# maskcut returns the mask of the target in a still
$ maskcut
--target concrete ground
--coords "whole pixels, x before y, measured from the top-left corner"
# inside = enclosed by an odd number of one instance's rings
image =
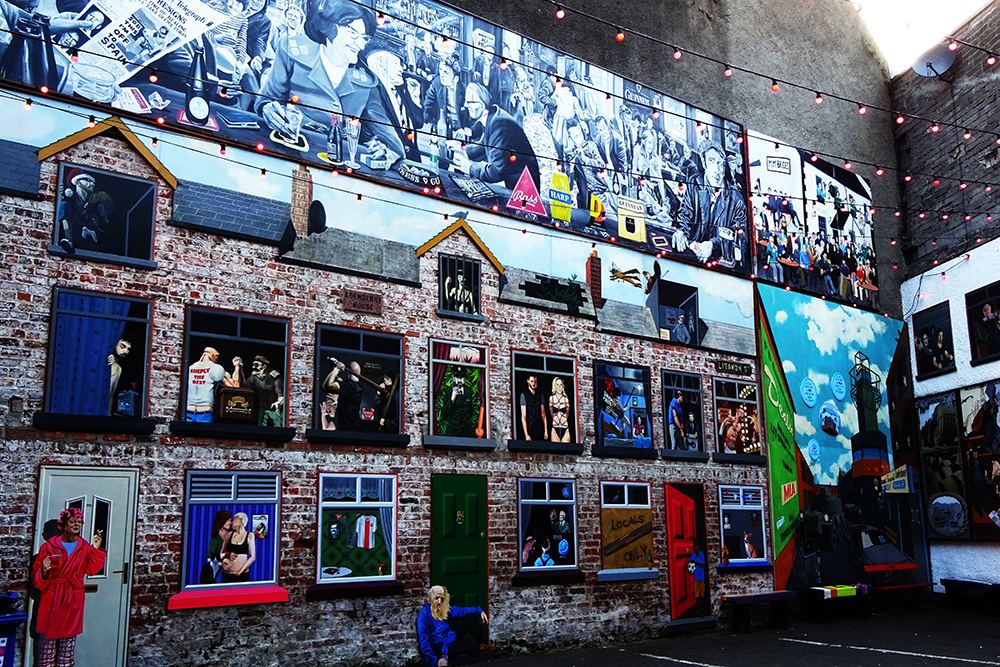
[[[874,614],[864,620],[844,613],[826,623],[817,623],[793,616],[787,629],[760,629],[748,634],[729,632],[703,633],[620,645],[527,656],[505,656],[502,651],[489,663],[489,667],[726,667],[962,667],[970,665],[1000,666],[1000,619],[969,611],[952,611],[941,604],[931,603],[915,607],[909,603],[889,614]]]

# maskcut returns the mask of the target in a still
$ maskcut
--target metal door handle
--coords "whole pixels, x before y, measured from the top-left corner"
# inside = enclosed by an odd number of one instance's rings
[[[122,573],[122,583],[123,585],[128,583],[129,562],[124,562],[121,570],[113,571],[111,572],[115,574]]]

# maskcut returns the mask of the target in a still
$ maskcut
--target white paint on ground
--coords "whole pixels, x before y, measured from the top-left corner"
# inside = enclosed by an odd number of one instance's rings
[[[689,665],[693,667],[720,667],[722,666],[698,662],[691,661],[675,658],[650,654],[640,653],[639,655],[650,658],[672,662],[685,665]]]
[[[938,655],[871,647],[846,645],[789,638],[778,638],[783,641],[826,647],[868,651],[886,654],[891,654],[948,661],[967,663],[971,663],[979,665],[1000,666],[1000,662],[985,661],[981,659],[974,659],[951,656]]]

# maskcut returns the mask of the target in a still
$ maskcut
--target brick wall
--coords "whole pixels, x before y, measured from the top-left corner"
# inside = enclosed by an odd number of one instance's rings
[[[955,53],[955,63],[939,77],[923,77],[910,70],[892,80],[891,89],[894,108],[905,114],[918,115],[928,120],[908,120],[896,129],[896,144],[899,157],[902,215],[896,220],[902,260],[899,270],[908,278],[933,268],[935,260],[942,262],[975,247],[977,238],[989,240],[997,237],[997,222],[986,218],[995,208],[1000,182],[996,168],[1000,162],[1000,148],[995,141],[1000,130],[995,111],[995,89],[1000,77],[1000,68],[986,65],[986,53],[962,46]],[[988,49],[1000,50],[1000,5],[992,3],[952,34],[959,40]],[[958,127],[944,126],[936,133],[930,131],[931,121],[954,124]],[[907,171],[917,172],[909,183],[901,179]],[[964,129],[970,129],[973,135],[968,141],[963,138]],[[992,184],[992,192],[986,192],[985,184]],[[882,216],[880,221],[887,224],[889,216]],[[964,190],[959,187],[963,181],[969,184]]]
[[[42,201],[0,197],[0,228],[6,239],[0,271],[0,399],[16,394],[27,398],[24,416],[5,414],[0,462],[6,474],[0,497],[0,588],[25,592],[35,518],[40,465],[133,466],[140,469],[138,508],[140,528],[136,546],[128,653],[132,664],[227,665],[246,658],[262,665],[351,664],[399,664],[417,660],[415,617],[429,583],[430,478],[433,473],[471,473],[489,475],[489,584],[493,642],[510,651],[545,650],[657,635],[670,618],[664,501],[664,482],[696,482],[705,484],[710,562],[716,564],[720,550],[718,484],[767,485],[764,467],[593,458],[588,451],[594,440],[593,360],[602,359],[651,367],[654,442],[663,445],[661,369],[702,373],[706,450],[716,449],[712,410],[713,358],[747,362],[744,358],[594,332],[592,321],[498,302],[499,274],[483,259],[482,324],[437,318],[438,255],[444,253],[482,258],[463,231],[448,237],[420,258],[420,289],[281,263],[274,248],[170,226],[171,191],[161,179],[155,231],[155,271],[60,258],[47,253],[54,213],[58,159],[154,179],[157,174],[122,141],[102,134],[42,163]],[[148,414],[158,422],[154,434],[141,437],[40,432],[30,426],[31,412],[42,410],[53,286],[84,288],[150,299],[154,302]],[[177,418],[183,368],[184,313],[187,305],[229,308],[292,319],[289,422],[298,432],[289,444],[180,438],[169,433],[167,422]],[[184,472],[190,469],[279,470],[282,474],[279,584],[290,591],[290,603],[166,612],[167,599],[180,591]],[[404,450],[310,444],[303,436],[311,420],[316,323],[365,327],[406,335],[405,429],[413,443]],[[317,471],[393,472],[399,475],[398,577],[406,588],[402,596],[306,603],[305,590],[315,582]],[[490,351],[490,421],[496,452],[451,452],[423,449],[420,438],[428,432],[428,341],[431,337],[487,344]],[[511,350],[528,350],[578,357],[579,429],[587,450],[581,456],[511,453]],[[512,587],[518,561],[516,480],[523,475],[577,479],[579,563],[587,578],[581,585]],[[600,537],[600,479],[651,481],[658,580],[598,584]],[[771,585],[769,574],[715,576],[710,572],[715,613],[722,593],[764,590]],[[341,295],[346,287],[384,294],[384,314],[379,316],[343,312]]]

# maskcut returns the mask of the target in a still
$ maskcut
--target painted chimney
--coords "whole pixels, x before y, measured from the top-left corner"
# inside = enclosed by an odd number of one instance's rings
[[[590,289],[592,301],[595,309],[599,309],[603,308],[605,301],[602,296],[602,262],[595,249],[591,253],[587,260],[586,267],[586,279]]]
[[[308,218],[309,208],[313,198],[313,182],[308,168],[300,164],[297,170],[293,172],[291,200],[291,216],[296,235],[300,238],[308,237]]]

